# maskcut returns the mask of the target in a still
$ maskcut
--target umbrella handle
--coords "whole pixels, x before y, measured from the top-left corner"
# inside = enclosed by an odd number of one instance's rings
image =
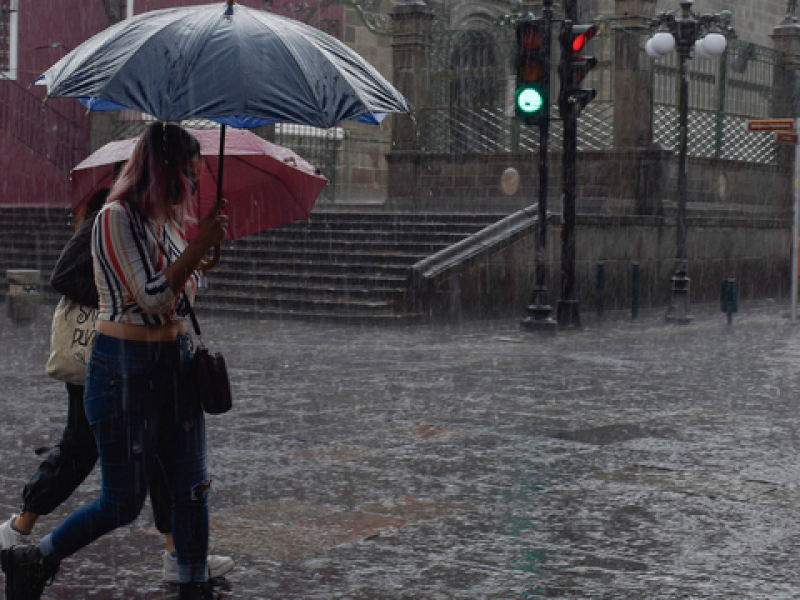
[[[211,260],[202,260],[198,267],[200,271],[206,272],[210,270],[215,267],[218,263],[220,259],[221,255],[221,248],[218,243],[214,248],[214,252],[213,256]]]

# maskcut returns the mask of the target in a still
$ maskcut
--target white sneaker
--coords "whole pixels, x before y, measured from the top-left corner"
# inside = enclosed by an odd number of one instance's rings
[[[220,577],[231,571],[235,567],[235,562],[230,557],[213,555],[209,555],[207,561],[209,575],[209,579]],[[166,583],[180,583],[177,558],[172,556],[169,552],[165,551],[163,559],[163,578]]]
[[[23,534],[12,529],[11,525],[17,515],[13,515],[9,520],[0,525],[0,549],[8,549],[16,545],[26,545],[31,543],[31,534]]]

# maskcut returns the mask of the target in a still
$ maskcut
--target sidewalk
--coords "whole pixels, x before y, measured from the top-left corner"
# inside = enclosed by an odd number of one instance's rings
[[[234,384],[234,413],[209,419],[213,553],[233,555],[238,565],[227,579],[225,597],[252,600],[467,600],[533,598],[606,599],[787,599],[800,597],[800,397],[800,330],[789,326],[786,305],[742,309],[730,328],[723,313],[698,311],[690,326],[668,326],[659,311],[634,322],[616,318],[549,339],[519,332],[518,321],[374,329],[317,324],[247,321],[201,315],[208,347],[225,354]],[[45,375],[51,307],[46,305],[33,325],[12,326],[3,310],[0,316],[0,365],[1,413],[2,509],[8,516],[18,507],[21,488],[39,462],[32,449],[57,442],[63,425],[66,396],[62,386]],[[134,525],[107,537],[67,561],[44,597],[58,600],[177,598],[177,588],[161,584],[160,540],[147,507]],[[95,472],[67,507],[40,521],[39,534],[49,532],[66,512],[96,495],[100,479]]]

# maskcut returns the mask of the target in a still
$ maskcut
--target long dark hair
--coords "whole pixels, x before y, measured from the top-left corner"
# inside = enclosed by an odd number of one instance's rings
[[[86,220],[101,209],[106,202],[111,190],[108,186],[95,192],[91,197],[84,205],[75,217],[74,222],[74,226],[76,230],[80,228]]]
[[[161,221],[171,218],[183,221],[188,217],[193,217],[191,204],[192,180],[200,154],[200,146],[198,140],[179,125],[156,122],[148,128],[137,143],[130,158],[122,169],[109,195],[108,202],[119,200],[135,202],[148,218]]]

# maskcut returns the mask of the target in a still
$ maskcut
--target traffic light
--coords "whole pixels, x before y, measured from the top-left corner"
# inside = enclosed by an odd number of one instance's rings
[[[558,102],[562,117],[570,116],[577,117],[583,109],[596,97],[597,93],[595,89],[582,89],[581,83],[592,69],[597,66],[597,59],[593,57],[586,57],[581,54],[586,45],[597,33],[597,27],[593,25],[575,25],[566,20],[562,25],[562,30],[560,36],[561,57],[558,71],[561,85]]]
[[[517,43],[515,105],[515,112],[529,124],[540,123],[547,120],[549,116],[550,92],[549,88],[550,74],[550,56],[551,36],[546,21],[538,19],[521,21],[517,24],[516,33]]]

